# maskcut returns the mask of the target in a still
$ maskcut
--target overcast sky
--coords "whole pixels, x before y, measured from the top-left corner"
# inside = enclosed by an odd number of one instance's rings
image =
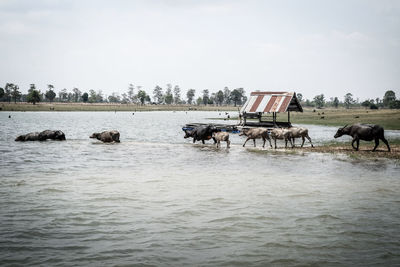
[[[166,84],[179,85],[184,93],[189,88],[195,88],[198,95],[204,88],[214,92],[227,86],[231,89],[243,87],[247,93],[257,90],[274,90],[295,91],[301,93],[308,99],[322,93],[328,98],[338,96],[341,100],[348,91],[360,99],[382,97],[386,90],[393,90],[400,98],[400,1],[380,0],[307,1],[199,0],[88,1],[82,0],[0,0],[0,87],[9,81],[18,84],[24,93],[32,82],[40,89],[45,91],[48,84],[53,84],[56,90],[78,88],[85,92],[90,89],[101,90],[107,94],[126,91],[129,83],[142,86],[150,95],[157,84],[164,88]]]

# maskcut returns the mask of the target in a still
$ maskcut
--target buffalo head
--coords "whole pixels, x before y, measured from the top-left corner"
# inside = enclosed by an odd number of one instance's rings
[[[185,134],[184,138],[187,139],[185,138],[193,137],[193,131],[195,130],[184,130]]]
[[[342,136],[348,132],[346,131],[345,130],[347,126],[346,124],[344,127],[338,129],[335,135],[334,134],[334,138],[337,138]]]
[[[54,132],[54,139],[57,140],[66,140],[65,135],[62,131],[58,130]]]
[[[93,138],[100,139],[101,135],[100,133],[94,133],[88,138]]]

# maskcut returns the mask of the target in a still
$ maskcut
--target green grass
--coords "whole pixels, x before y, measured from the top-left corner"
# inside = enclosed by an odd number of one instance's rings
[[[386,129],[396,130],[400,130],[400,110],[380,109],[382,110],[358,109],[325,109],[313,111],[312,109],[306,109],[303,113],[295,112],[291,112],[291,122],[295,124],[309,124],[333,126],[343,126],[347,124],[361,123],[378,124],[382,126]],[[281,120],[287,120],[287,114],[279,114],[278,117]]]

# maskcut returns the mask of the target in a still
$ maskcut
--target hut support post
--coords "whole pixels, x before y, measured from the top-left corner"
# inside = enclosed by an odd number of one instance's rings
[[[290,123],[290,111],[288,111],[288,123]]]
[[[273,112],[273,122],[275,128],[276,126],[276,112]]]

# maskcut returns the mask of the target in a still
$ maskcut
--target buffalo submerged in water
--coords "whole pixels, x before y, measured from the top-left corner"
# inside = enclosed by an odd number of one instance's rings
[[[349,135],[353,137],[352,143],[351,144],[354,149],[358,151],[359,147],[359,140],[370,141],[375,140],[375,146],[372,151],[375,151],[379,144],[379,138],[385,143],[390,153],[390,147],[387,141],[384,136],[384,129],[381,125],[365,124],[355,124],[350,126],[347,125],[343,127],[338,129],[334,137],[335,139],[344,135]],[[357,142],[357,146],[355,148],[354,143]]]
[[[61,140],[66,140],[65,135],[62,131],[58,130],[44,130],[46,131],[38,132],[33,132],[23,135],[18,136],[15,140],[16,141],[44,141],[48,139],[54,140],[58,140],[63,141]]]

